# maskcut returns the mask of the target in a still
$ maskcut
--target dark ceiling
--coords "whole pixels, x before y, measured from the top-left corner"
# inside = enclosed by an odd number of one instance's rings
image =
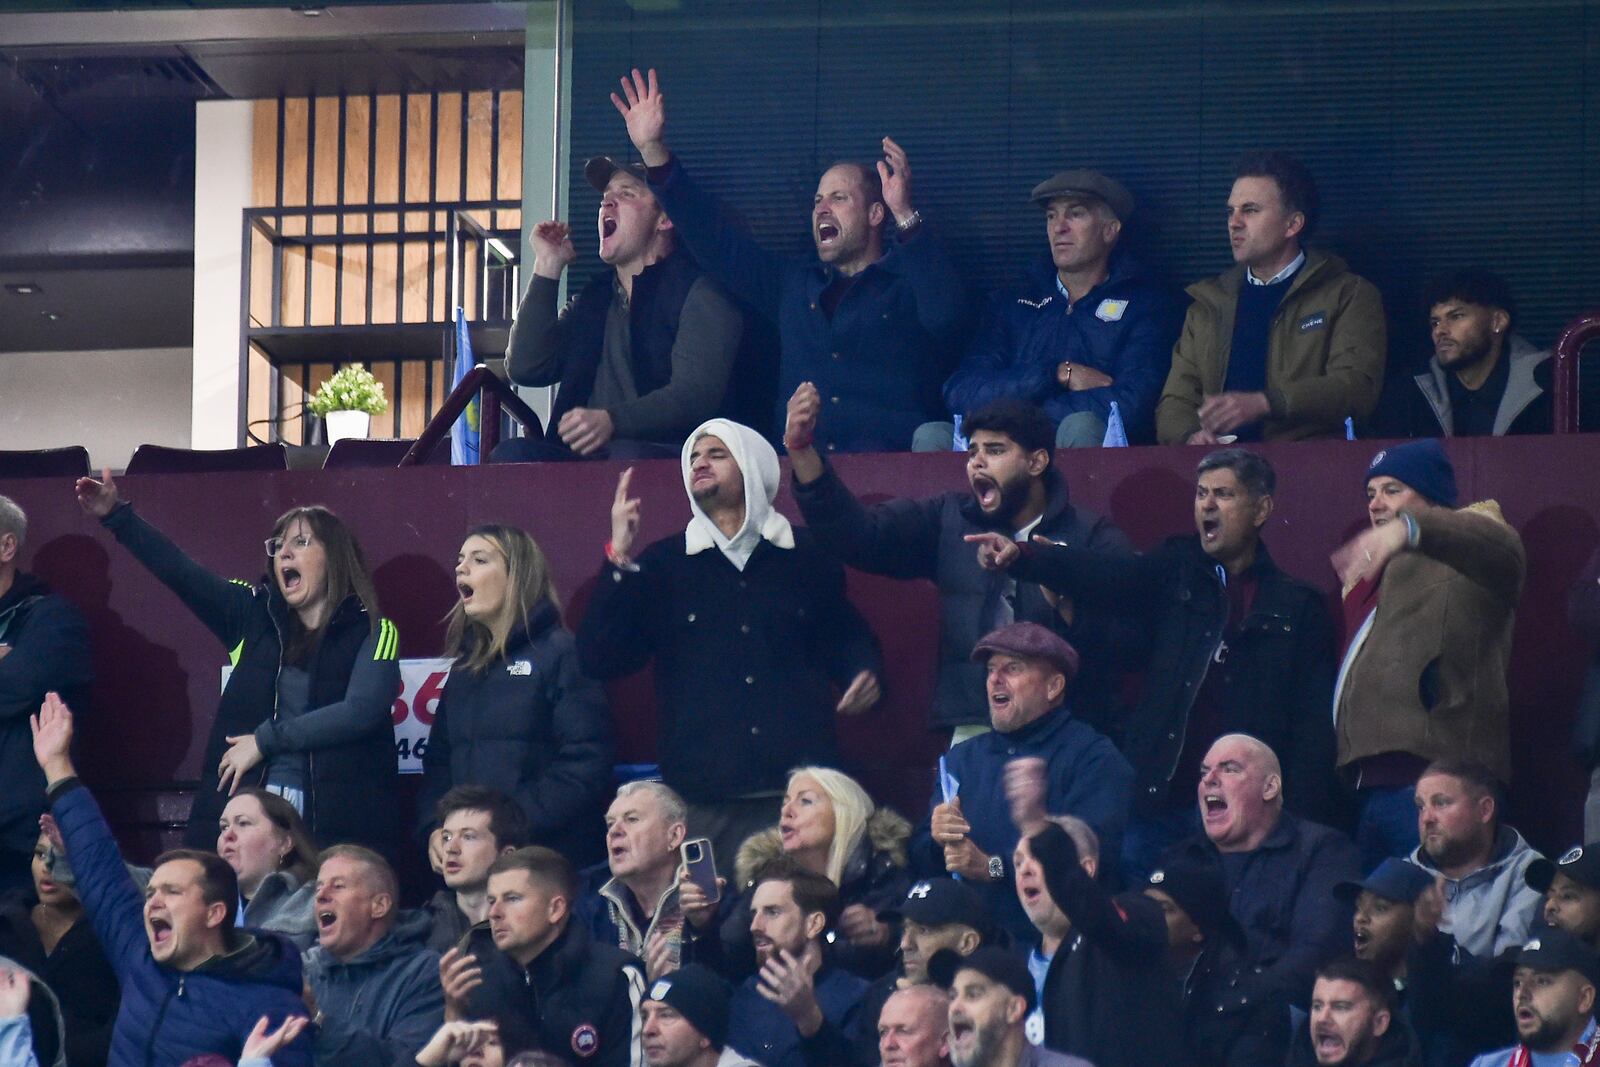
[[[22,12],[0,3],[0,283],[34,283],[42,292],[25,296],[0,288],[0,352],[188,346],[192,341],[194,110],[195,101],[372,92],[522,88],[524,3],[271,5],[153,4],[107,11],[76,3],[71,12]]]

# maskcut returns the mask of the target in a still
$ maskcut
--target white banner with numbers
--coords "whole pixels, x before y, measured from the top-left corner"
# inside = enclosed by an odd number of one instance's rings
[[[452,660],[445,658],[399,660],[402,690],[393,704],[392,714],[398,770],[403,774],[420,774],[430,732]],[[232,666],[222,668],[222,684],[225,688]]]

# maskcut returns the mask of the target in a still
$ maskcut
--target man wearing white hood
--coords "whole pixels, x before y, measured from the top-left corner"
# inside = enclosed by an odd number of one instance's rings
[[[745,836],[776,824],[788,770],[794,766],[837,763],[834,715],[864,712],[880,697],[881,652],[866,622],[846,598],[842,567],[772,507],[780,482],[776,452],[758,432],[727,419],[711,419],[692,431],[682,449],[682,467],[691,513],[686,529],[633,554],[640,525],[640,500],[629,495],[631,467],[619,477],[604,567],[576,638],[584,671],[604,680],[632,674],[653,660],[659,721],[659,758],[664,781],[689,801],[689,834],[711,837],[716,855],[728,865]]]

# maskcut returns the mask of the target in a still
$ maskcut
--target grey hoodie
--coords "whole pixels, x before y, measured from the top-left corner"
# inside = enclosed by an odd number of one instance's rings
[[[29,1009],[22,1016],[0,1020],[0,1055],[5,1055],[5,1067],[41,1067],[35,1053],[34,1020],[53,1019],[56,1054],[54,1060],[42,1067],[67,1067],[65,1047],[65,1024],[59,1003],[53,991],[28,968],[4,956],[0,956],[0,969],[11,969],[28,976],[30,984]]]
[[[1507,354],[1509,369],[1505,389],[1494,421],[1493,436],[1505,436],[1515,421],[1545,390],[1535,381],[1535,369],[1552,355],[1551,350],[1536,350],[1532,344],[1515,333],[1509,336]],[[1414,381],[1426,400],[1444,436],[1454,436],[1453,414],[1445,371],[1434,356],[1424,373],[1415,376]]]
[[[349,961],[340,961],[317,944],[303,955],[304,973],[323,1019],[314,1044],[315,1061],[347,1067],[381,1067],[414,1063],[414,1057],[443,1022],[443,996],[439,978],[439,954],[425,947],[431,927],[429,914],[417,910],[401,912],[393,928],[372,946]]]
[[[1524,876],[1528,865],[1541,858],[1512,827],[1503,826],[1499,828],[1492,860],[1486,865],[1460,879],[1445,879],[1444,891],[1446,906],[1438,929],[1454,937],[1456,944],[1479,958],[1490,958],[1526,942],[1529,926],[1538,909],[1542,894],[1528,885]],[[1411,861],[1436,876],[1443,876],[1421,845],[1410,856]]]

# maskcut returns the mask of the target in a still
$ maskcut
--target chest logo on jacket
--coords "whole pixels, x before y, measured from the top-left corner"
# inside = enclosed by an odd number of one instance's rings
[[[508,675],[515,677],[524,677],[531,676],[532,672],[532,664],[527,660],[517,660],[507,664],[506,668]]]
[[[1128,300],[1103,299],[1095,310],[1095,316],[1102,321],[1109,322],[1115,322],[1121,320],[1129,304]]]
[[[571,1047],[577,1055],[585,1057],[593,1056],[598,1050],[600,1041],[597,1029],[593,1024],[585,1023],[574,1029],[571,1038]]]
[[[1317,312],[1302,319],[1297,326],[1299,332],[1304,333],[1324,327],[1327,323],[1325,312]]]

